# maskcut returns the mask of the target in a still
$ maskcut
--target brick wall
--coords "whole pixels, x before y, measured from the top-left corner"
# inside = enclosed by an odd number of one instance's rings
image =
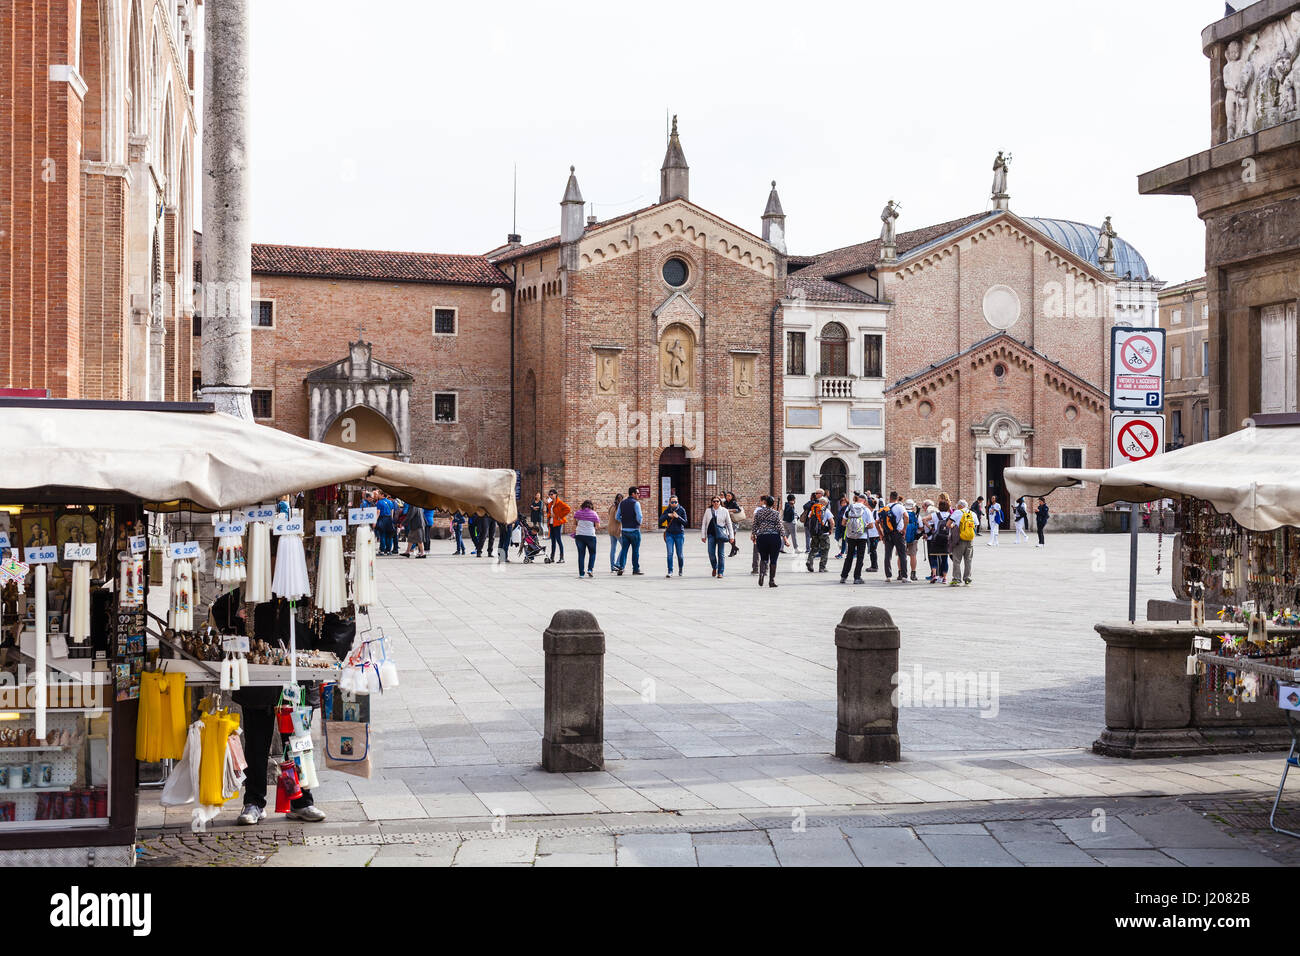
[[[478,287],[254,275],[254,297],[275,300],[275,328],[252,330],[252,387],[273,389],[274,426],[305,437],[309,432],[308,394],[303,382],[308,373],[347,356],[349,343],[361,337],[373,344],[373,358],[413,374],[410,408],[412,461],[508,467],[510,391],[508,295],[496,297],[507,309],[493,312],[493,289]],[[433,423],[433,392],[454,390],[458,395],[458,423]],[[458,333],[454,336],[433,336],[433,307],[458,308]]]

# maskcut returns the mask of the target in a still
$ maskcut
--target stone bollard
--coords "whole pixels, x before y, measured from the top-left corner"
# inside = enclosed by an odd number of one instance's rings
[[[542,769],[549,772],[603,771],[603,663],[606,639],[593,615],[586,610],[566,609],[555,612],[543,636],[545,659],[544,684],[544,729],[542,749]]]
[[[850,762],[882,762],[899,760],[898,711],[894,698],[895,680],[899,666],[900,631],[884,608],[860,606],[847,609],[835,632],[837,652],[837,723],[835,756]]]

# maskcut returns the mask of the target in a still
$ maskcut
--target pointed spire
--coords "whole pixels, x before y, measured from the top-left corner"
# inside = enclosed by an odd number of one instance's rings
[[[762,238],[782,253],[786,253],[785,234],[785,217],[776,188],[776,182],[772,181],[771,188],[766,207],[762,217]]]
[[[584,202],[576,178],[575,167],[571,165],[570,170],[570,175],[568,179],[565,192],[562,203],[575,202],[581,204]]]
[[[689,199],[689,170],[679,138],[677,127],[677,116],[673,115],[672,122],[667,149],[661,169],[661,189],[660,204],[675,199]]]

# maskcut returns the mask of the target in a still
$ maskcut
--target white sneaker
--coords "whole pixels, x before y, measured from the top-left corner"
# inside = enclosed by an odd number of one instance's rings
[[[258,824],[266,815],[264,808],[254,805],[246,805],[241,813],[236,820],[236,824],[240,826],[250,826]]]
[[[326,814],[316,806],[312,805],[299,809],[291,810],[286,816],[287,819],[308,822],[323,822],[326,818]]]

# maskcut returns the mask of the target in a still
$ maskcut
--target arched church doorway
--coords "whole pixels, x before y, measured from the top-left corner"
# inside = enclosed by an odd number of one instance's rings
[[[658,487],[656,491],[660,514],[667,505],[669,498],[675,493],[681,506],[686,510],[690,523],[698,524],[698,516],[693,512],[691,489],[691,466],[686,456],[686,449],[681,446],[669,446],[660,454],[658,473]]]
[[[378,456],[399,459],[401,455],[397,434],[391,424],[382,416],[372,409],[358,405],[347,409],[337,417],[327,430],[323,438],[324,443]]]
[[[818,480],[820,487],[825,489],[830,500],[833,504],[837,505],[841,496],[847,494],[848,487],[847,480],[847,467],[841,459],[832,457],[823,462]]]

